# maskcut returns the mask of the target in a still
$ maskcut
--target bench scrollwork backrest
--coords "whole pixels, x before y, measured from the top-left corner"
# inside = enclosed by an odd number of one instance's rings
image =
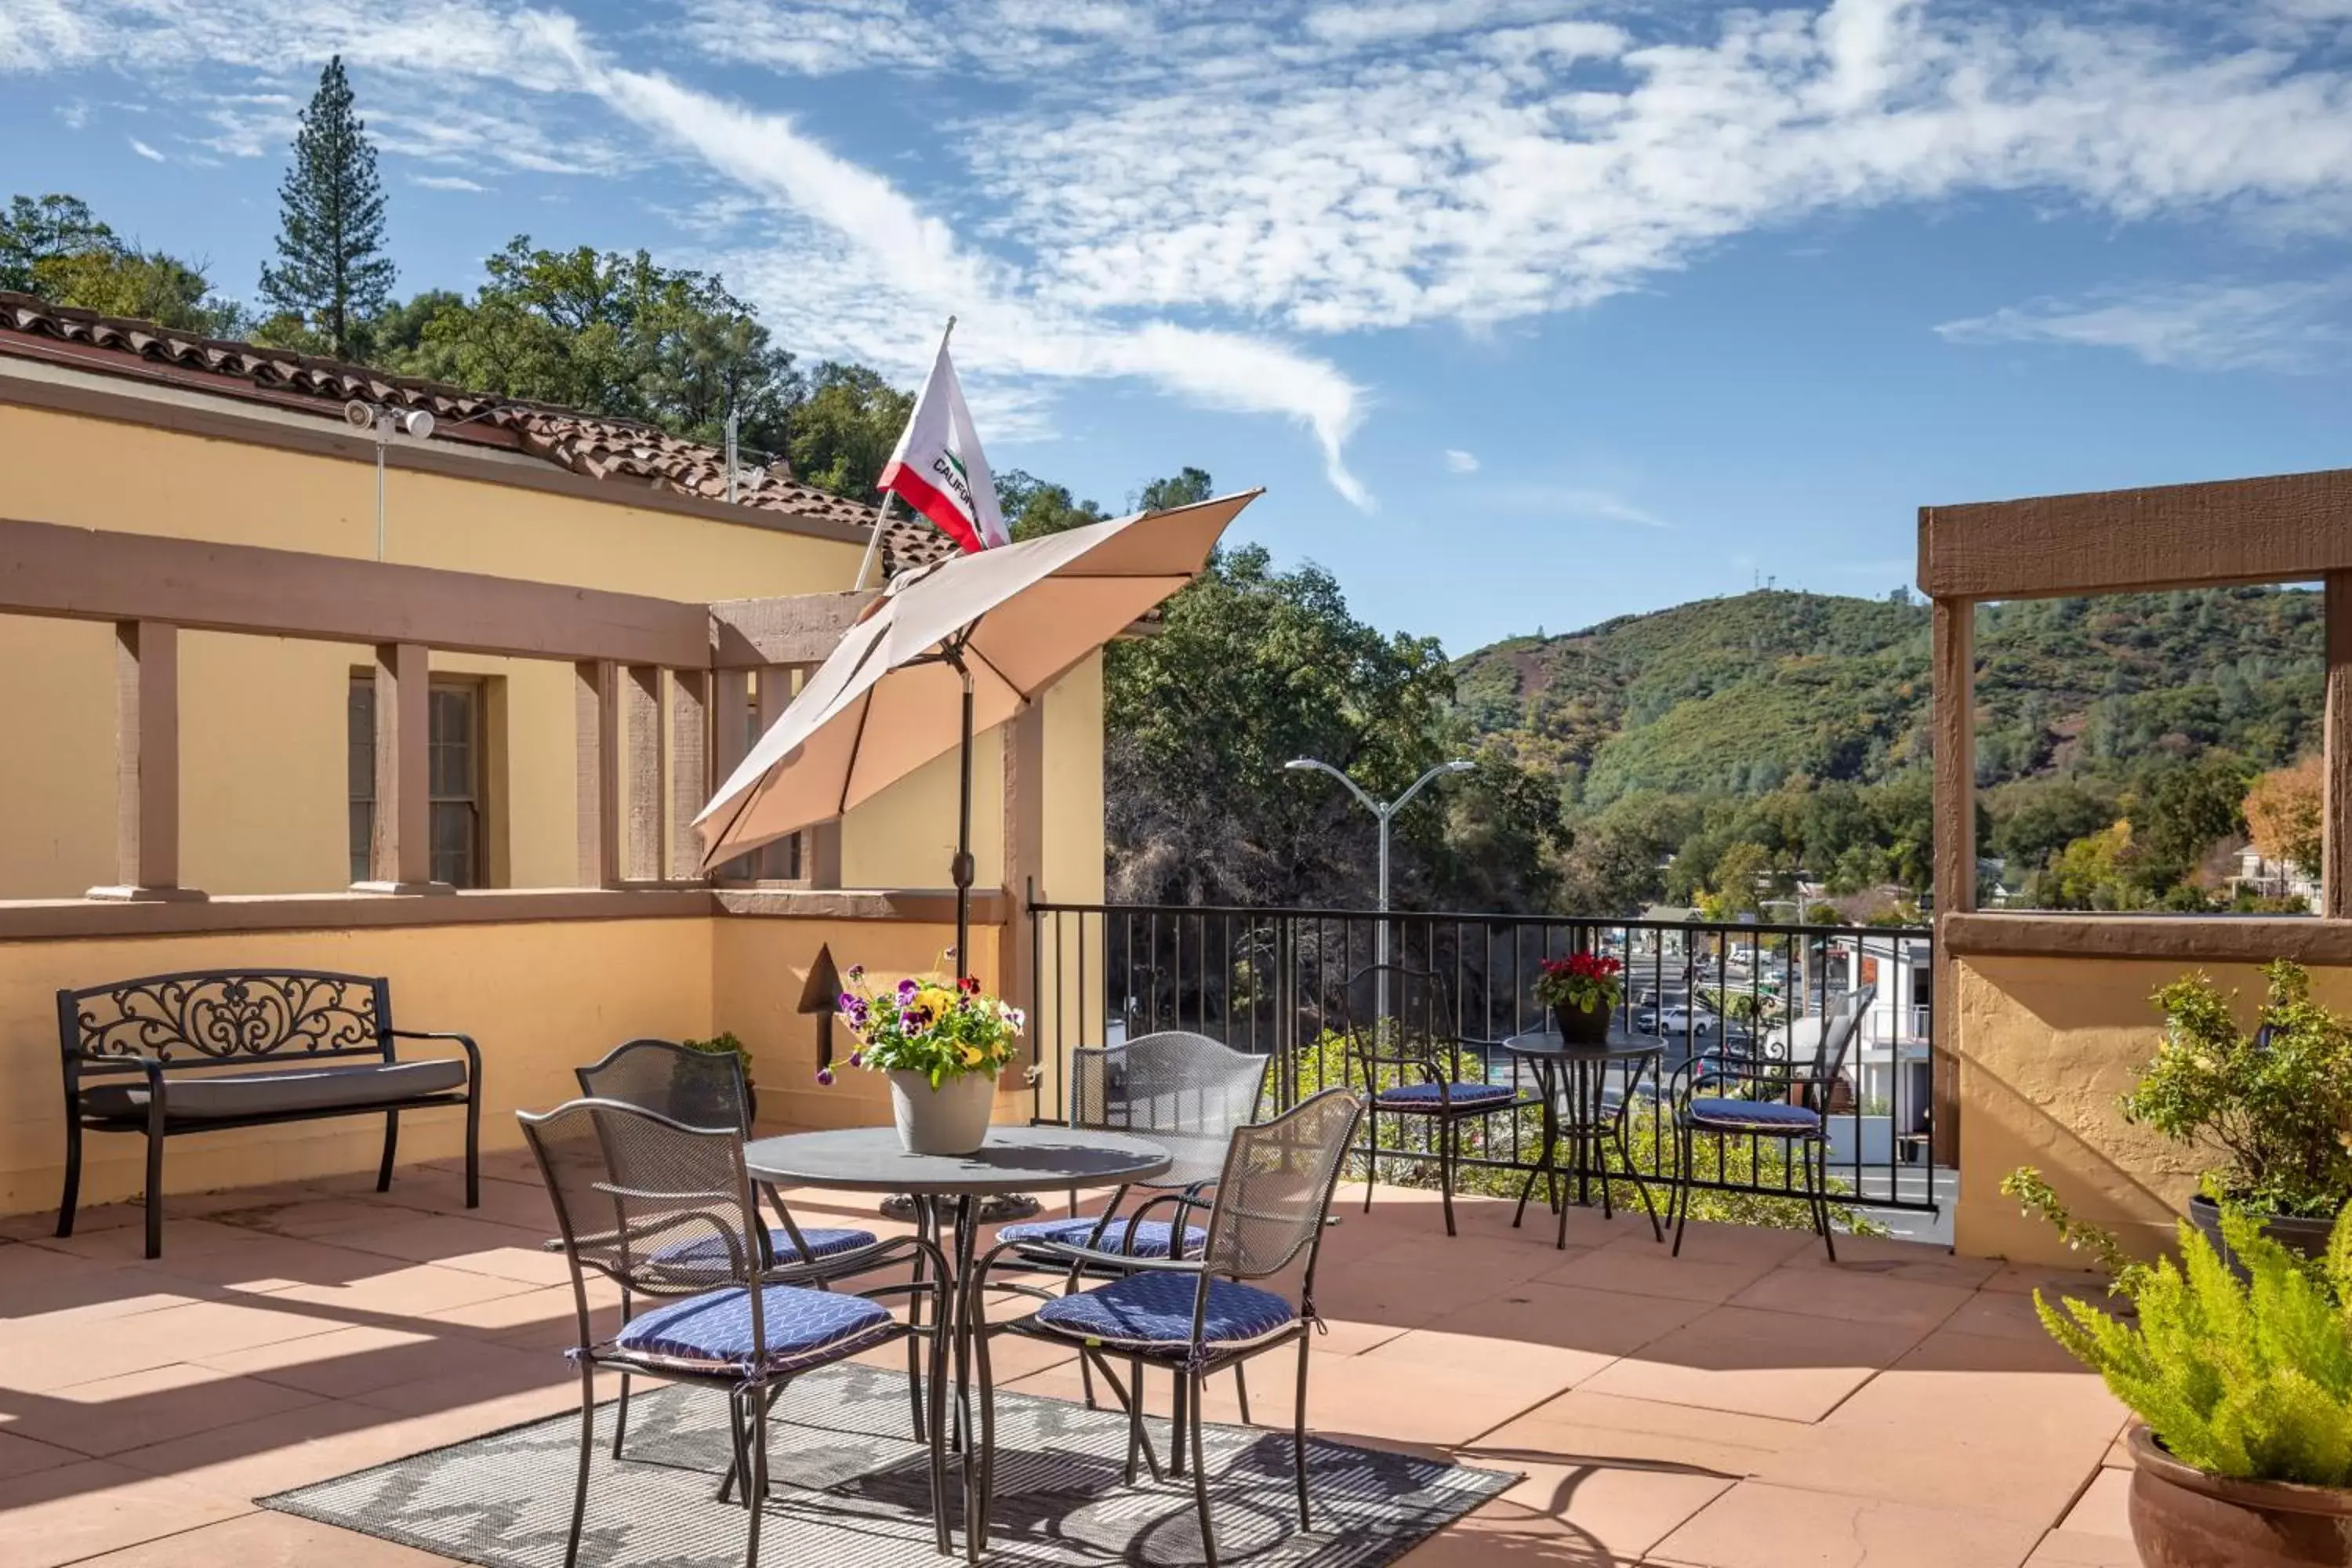
[[[390,1060],[392,1054],[387,983],[383,979],[331,972],[280,971],[198,972],[151,976],[58,994],[60,1042],[70,1070],[140,1069],[148,1061],[176,1068],[291,1065],[299,1061],[361,1056]]]

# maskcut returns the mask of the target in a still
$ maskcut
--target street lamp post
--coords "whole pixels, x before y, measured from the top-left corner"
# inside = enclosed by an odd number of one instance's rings
[[[1475,763],[1459,758],[1432,766],[1394,799],[1384,803],[1376,800],[1344,772],[1318,759],[1297,758],[1284,764],[1287,771],[1320,771],[1339,781],[1375,818],[1379,827],[1377,892],[1377,908],[1381,918],[1376,926],[1377,1015],[1387,1017],[1387,973],[1390,940],[1388,915],[1390,908],[1390,836],[1392,818],[1427,785],[1440,776],[1474,771]]]

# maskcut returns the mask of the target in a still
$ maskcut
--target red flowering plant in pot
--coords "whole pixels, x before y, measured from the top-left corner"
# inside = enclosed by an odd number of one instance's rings
[[[1564,1041],[1574,1044],[1605,1044],[1611,1018],[1622,997],[1623,963],[1616,957],[1581,951],[1543,963],[1533,991],[1538,1003],[1551,1009]]]

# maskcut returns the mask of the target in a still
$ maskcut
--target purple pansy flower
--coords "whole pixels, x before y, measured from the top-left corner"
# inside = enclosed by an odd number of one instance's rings
[[[835,1083],[835,1076],[830,1068],[820,1068],[815,1075],[817,1083],[821,1086],[829,1087]]]

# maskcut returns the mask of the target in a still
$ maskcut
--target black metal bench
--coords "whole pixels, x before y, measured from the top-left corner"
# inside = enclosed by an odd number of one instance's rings
[[[479,1051],[467,1035],[394,1028],[388,979],[323,972],[260,970],[194,972],[144,977],[57,993],[67,1118],[66,1169],[57,1236],[73,1234],[86,1131],[145,1134],[145,1254],[162,1256],[163,1148],[168,1136],[362,1114],[383,1114],[385,1130],[377,1191],[390,1189],[402,1110],[461,1106],[467,1114],[466,1206],[478,1206]],[[395,1040],[452,1041],[465,1057],[398,1060]]]

